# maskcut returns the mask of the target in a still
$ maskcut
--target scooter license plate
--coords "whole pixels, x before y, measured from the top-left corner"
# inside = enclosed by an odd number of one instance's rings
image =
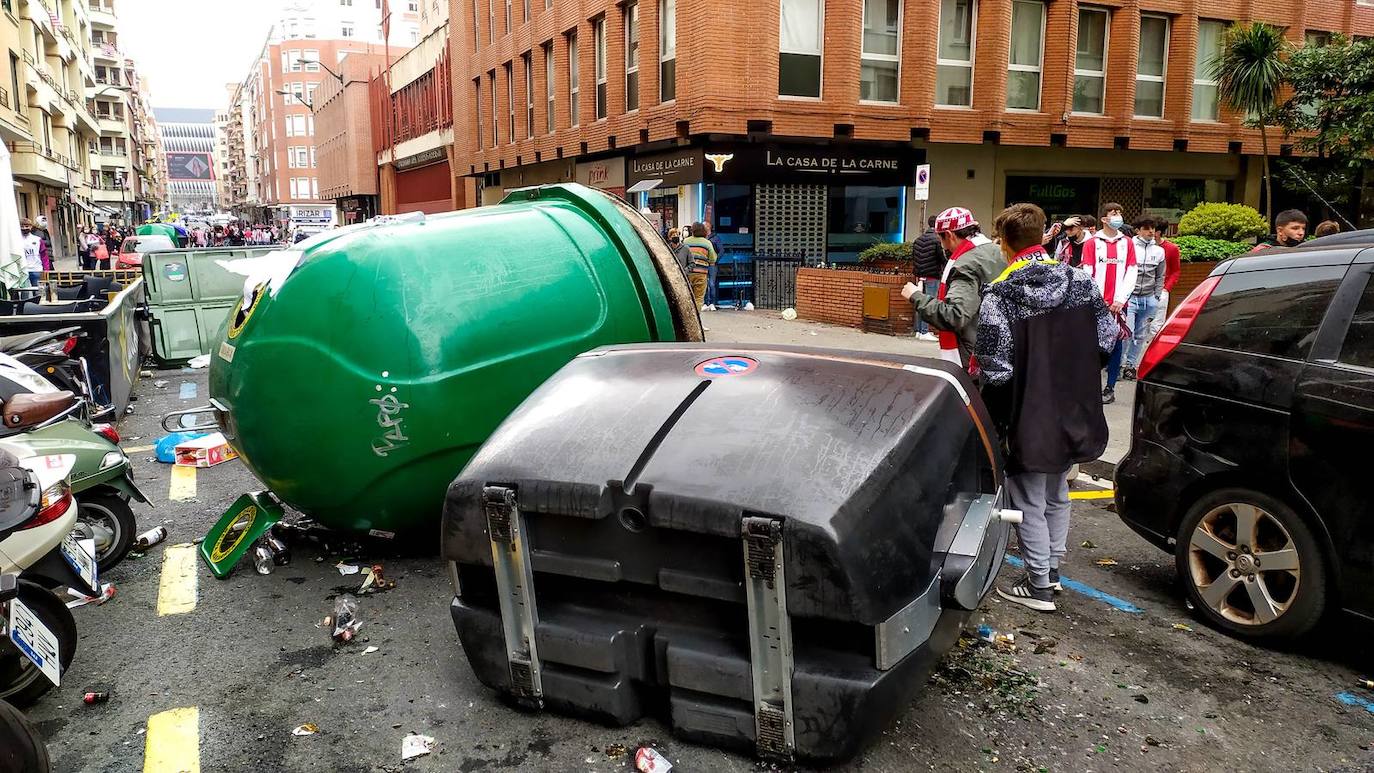
[[[69,565],[87,584],[91,588],[99,589],[98,574],[98,566],[94,555],[95,551],[94,539],[79,540],[70,531],[63,539],[60,548],[63,557]]]
[[[54,685],[60,685],[60,661],[58,640],[48,627],[23,602],[16,598],[9,602],[8,638]]]

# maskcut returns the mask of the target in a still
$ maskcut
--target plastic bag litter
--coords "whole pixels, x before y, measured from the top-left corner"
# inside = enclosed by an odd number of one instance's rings
[[[205,437],[211,433],[199,432],[175,432],[164,436],[155,441],[154,447],[157,460],[162,463],[171,464],[175,463],[175,447],[188,441]]]
[[[189,360],[187,364],[188,368],[197,369],[206,368],[210,362],[210,354],[203,354]]]
[[[646,746],[638,749],[635,756],[636,769],[642,773],[666,773],[672,769],[672,764],[664,757],[654,749]]]
[[[404,738],[402,744],[402,760],[406,761],[417,757],[427,755],[432,752],[436,744],[435,738],[429,736],[412,733]]]
[[[782,311],[781,315],[784,320],[791,321],[795,320],[797,317],[796,309],[788,307]]]
[[[293,729],[292,734],[296,736],[307,736],[316,734],[320,731],[318,727],[315,723],[305,723]]]
[[[362,623],[358,616],[359,606],[357,599],[351,596],[343,595],[337,599],[332,617],[331,637],[337,642],[346,643],[352,640]]]
[[[756,306],[751,302],[747,302],[744,306],[744,310],[749,311],[754,311]]]

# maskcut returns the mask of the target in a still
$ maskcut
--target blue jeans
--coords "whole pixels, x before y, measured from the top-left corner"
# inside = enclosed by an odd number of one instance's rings
[[[933,298],[937,296],[939,284],[939,279],[924,278],[920,280],[922,288],[924,294]],[[924,319],[918,316],[917,319],[918,325],[917,334],[925,334],[929,332],[929,325]]]
[[[1119,378],[1123,356],[1124,346],[1124,342],[1118,340],[1113,349],[1110,355],[1107,366],[1107,374],[1106,389],[1113,390]]]
[[[33,271],[28,271],[28,276],[31,287],[36,288],[40,286],[41,282],[41,272]]]
[[[1127,326],[1133,331],[1133,337],[1125,354],[1124,360],[1127,367],[1133,368],[1137,366],[1149,337],[1150,324],[1157,311],[1159,301],[1153,296],[1132,296],[1125,310]]]
[[[705,299],[704,303],[710,305],[714,305],[717,300],[716,284],[717,278],[717,264],[711,264],[708,269],[708,273]]]

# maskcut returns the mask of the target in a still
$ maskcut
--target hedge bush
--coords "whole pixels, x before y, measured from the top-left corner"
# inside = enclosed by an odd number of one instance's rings
[[[1251,245],[1245,243],[1233,241],[1207,238],[1199,236],[1181,236],[1169,239],[1180,248],[1180,259],[1184,262],[1222,261],[1234,257],[1245,254],[1251,250]]]
[[[883,242],[873,244],[859,253],[858,261],[862,263],[869,263],[883,260],[908,262],[912,260],[912,248],[910,244],[902,243]]]
[[[1198,236],[1216,240],[1239,241],[1267,234],[1269,230],[1265,218],[1255,209],[1244,204],[1201,203],[1181,217],[1178,227],[1179,235]]]

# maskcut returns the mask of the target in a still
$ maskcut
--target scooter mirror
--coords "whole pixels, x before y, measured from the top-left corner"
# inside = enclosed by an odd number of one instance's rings
[[[76,403],[76,396],[69,391],[42,394],[22,393],[13,396],[0,407],[0,416],[3,420],[4,429],[12,431],[37,426],[72,408]]]

